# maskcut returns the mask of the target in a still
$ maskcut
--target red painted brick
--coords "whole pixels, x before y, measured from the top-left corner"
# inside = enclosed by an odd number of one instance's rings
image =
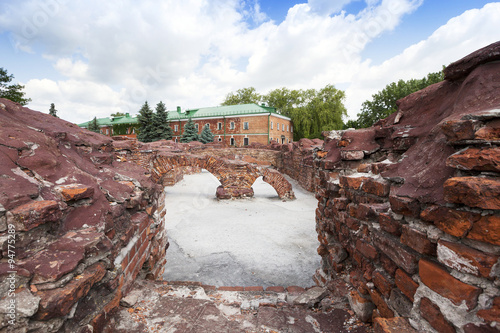
[[[454,304],[459,305],[464,301],[470,311],[472,309],[477,305],[478,297],[481,292],[481,289],[462,282],[452,276],[441,266],[432,262],[423,259],[419,261],[419,274],[422,282],[431,289],[454,303]]]
[[[421,219],[425,221],[434,223],[441,230],[453,236],[461,238],[465,236],[472,227],[474,223],[481,218],[480,214],[465,211],[461,211],[439,206],[430,206],[421,213]]]
[[[500,209],[500,180],[495,178],[477,177],[454,177],[445,181],[444,185],[444,199],[448,202],[460,204],[464,204],[471,207],[476,207],[486,209]]]
[[[380,213],[378,219],[378,221],[381,227],[381,229],[389,233],[399,237],[401,234],[401,223],[393,218],[388,214],[384,213]]]
[[[420,213],[420,206],[419,202],[415,199],[401,196],[391,195],[389,199],[391,206],[391,208],[395,213],[407,216],[414,217],[418,217]]]
[[[378,252],[375,247],[363,240],[358,239],[356,243],[356,247],[358,251],[366,257],[373,260],[377,258],[378,254]]]
[[[380,293],[374,289],[369,290],[372,301],[376,306],[379,312],[381,317],[387,318],[391,318],[394,317],[394,313],[389,307]]]
[[[382,272],[378,271],[375,271],[372,275],[372,280],[375,285],[380,292],[386,297],[389,297],[391,291],[394,286],[394,284],[388,276]]]
[[[496,297],[493,301],[493,303],[491,307],[487,309],[482,309],[477,312],[477,316],[483,319],[488,322],[500,322],[500,297]]]
[[[499,256],[488,254],[458,243],[452,243],[441,239],[438,244],[438,260],[442,263],[449,267],[465,273],[471,274],[482,277],[490,278],[493,266],[498,262]]]
[[[402,270],[398,269],[396,273],[395,279],[396,285],[406,297],[408,297],[413,303],[414,299],[414,296],[419,285],[407,274]]]
[[[407,245],[412,248],[416,251],[422,254],[432,255],[435,256],[436,252],[436,244],[429,241],[426,234],[418,230],[414,229],[407,225],[403,225],[402,228],[401,242]]]
[[[421,314],[423,318],[427,320],[432,327],[441,333],[456,333],[455,328],[445,319],[438,306],[437,306],[431,301],[427,298],[421,298],[420,308]]]

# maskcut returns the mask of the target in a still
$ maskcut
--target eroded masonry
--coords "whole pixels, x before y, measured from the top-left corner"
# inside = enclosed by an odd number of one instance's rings
[[[213,192],[220,198],[252,195],[251,183],[262,174],[282,198],[293,198],[293,191],[281,172],[290,176],[317,196],[316,227],[321,245],[317,250],[323,261],[315,276],[316,283],[335,292],[336,280],[342,278],[350,284],[349,302],[360,319],[373,322],[379,332],[401,331],[460,332],[498,332],[500,324],[500,44],[495,43],[448,66],[445,71],[445,80],[400,100],[398,112],[366,129],[324,133],[325,141],[303,139],[296,143],[233,149],[215,145],[179,144],[171,142],[144,144],[129,140],[115,141],[50,116],[24,108],[7,100],[0,100],[0,241],[2,248],[0,263],[1,326],[4,331],[77,332],[98,332],[137,277],[154,280],[162,274],[168,242],[164,224],[168,216],[164,206],[163,184],[175,183],[184,173],[203,168],[217,176],[222,186]],[[16,326],[9,326],[11,300],[15,302]]]

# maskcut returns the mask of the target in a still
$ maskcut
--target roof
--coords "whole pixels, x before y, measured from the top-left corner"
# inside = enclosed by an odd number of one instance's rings
[[[194,109],[189,109],[184,112],[172,111],[168,111],[168,120],[182,120],[192,118],[192,119],[203,118],[218,118],[226,116],[236,116],[240,115],[242,116],[254,114],[274,114],[283,117],[276,112],[276,108],[253,103],[249,104],[245,104],[225,106],[209,107]],[[99,126],[112,126],[116,124],[136,124],[138,121],[137,116],[131,117],[127,113],[126,116],[109,118],[99,118],[97,121]],[[88,127],[88,125],[91,121],[83,123],[77,125],[81,127]]]

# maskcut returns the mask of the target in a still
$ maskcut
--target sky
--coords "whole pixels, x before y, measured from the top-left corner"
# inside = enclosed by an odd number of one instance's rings
[[[47,113],[51,103],[55,103],[59,118],[78,123],[120,112],[136,114],[145,100],[153,106],[162,100],[169,110],[216,106],[221,104],[228,93],[247,87],[254,87],[261,95],[280,87],[292,89],[320,89],[329,84],[345,91],[348,119],[356,119],[363,102],[392,82],[402,79],[421,78],[480,48],[500,40],[500,2],[472,0],[172,0],[1,0],[0,5],[0,66],[15,76],[14,81],[25,85],[25,94],[33,100],[27,107]]]

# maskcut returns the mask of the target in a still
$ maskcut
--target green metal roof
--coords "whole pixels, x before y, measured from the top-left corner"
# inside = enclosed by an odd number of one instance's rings
[[[182,120],[192,118],[194,119],[199,118],[222,117],[227,116],[242,116],[254,114],[270,113],[278,115],[275,108],[253,103],[251,104],[245,104],[225,106],[210,107],[194,109],[190,109],[180,113],[177,111],[168,111],[168,119],[171,121]],[[136,124],[138,121],[136,116],[131,117],[127,114],[126,116],[109,118],[99,118],[97,121],[99,126],[112,126],[116,124]],[[92,120],[84,123],[78,124],[79,127],[87,127]]]

